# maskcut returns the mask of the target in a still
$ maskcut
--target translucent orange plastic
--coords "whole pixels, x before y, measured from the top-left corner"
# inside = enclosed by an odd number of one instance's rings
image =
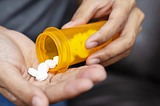
[[[90,36],[99,30],[106,22],[107,21],[100,21],[102,22],[97,22],[70,28],[66,29],[62,29],[60,30],[54,27],[50,27],[45,30],[44,32],[39,35],[36,41],[36,51],[38,59],[40,63],[43,62],[48,59],[53,59],[54,56],[59,56],[59,62],[55,69],[51,69],[48,71],[53,72],[57,71],[59,72],[63,72],[67,69],[69,65],[72,65],[86,60],[87,57],[97,51],[110,43],[114,40],[120,36],[117,34],[109,40],[104,44],[95,48],[88,50],[85,47],[85,42],[89,36]]]

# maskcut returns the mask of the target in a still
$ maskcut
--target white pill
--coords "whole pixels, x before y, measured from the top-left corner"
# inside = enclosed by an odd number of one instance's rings
[[[40,71],[41,72],[46,71],[44,72],[48,72],[49,68],[49,66],[44,62],[42,62],[38,67],[38,73]]]
[[[53,59],[58,65],[59,57],[59,56],[55,56]]]
[[[45,62],[49,67],[50,68],[56,68],[54,67],[58,64],[53,60],[46,60]]]
[[[29,68],[28,71],[29,74],[35,77],[37,76],[38,72],[37,70],[33,68]]]
[[[36,77],[36,78],[38,81],[42,81],[46,79],[48,76],[47,72],[44,71],[40,72],[42,71],[38,71],[38,73]]]

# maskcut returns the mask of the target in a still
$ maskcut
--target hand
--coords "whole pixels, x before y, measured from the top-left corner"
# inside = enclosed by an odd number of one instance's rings
[[[0,31],[0,85],[0,93],[12,102],[17,105],[21,105],[26,106],[24,105],[46,106],[50,104],[48,103],[54,103],[67,99],[72,98],[92,88],[94,82],[102,81],[102,80],[106,78],[106,74],[104,69],[103,67],[99,65],[85,66],[79,68],[71,69],[70,69],[63,73],[56,74],[56,75],[53,73],[49,73],[49,77],[44,81],[38,82],[34,77],[30,76],[27,72],[30,67],[37,69],[37,68],[39,64],[36,54],[35,49],[35,44],[28,38],[24,35],[18,32],[3,28]]]
[[[106,42],[117,33],[121,33],[120,34],[119,38],[118,38],[102,49],[93,54],[87,58],[86,63],[87,64],[89,65],[99,63],[103,65],[103,66],[107,66],[114,63],[127,56],[131,50],[132,47],[138,34],[141,30],[142,28],[141,23],[144,19],[144,15],[142,11],[135,6],[135,0],[83,0],[82,4],[80,6],[74,15],[71,21],[63,26],[62,28],[67,28],[85,24],[92,18],[101,20],[104,19],[108,20],[105,24],[105,25],[100,28],[97,32],[89,37],[86,42],[85,45],[86,48],[89,49],[93,48],[102,44]]]

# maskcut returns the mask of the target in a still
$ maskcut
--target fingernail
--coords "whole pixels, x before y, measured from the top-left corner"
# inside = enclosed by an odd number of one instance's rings
[[[35,106],[40,106],[44,104],[40,98],[36,96],[34,97],[33,97],[32,101],[32,105]]]
[[[71,21],[67,23],[62,27],[62,29],[69,28],[72,23],[72,21]]]
[[[93,64],[97,64],[101,61],[98,59],[91,59],[88,63],[89,65]]]
[[[91,49],[97,46],[98,46],[98,42],[93,42],[89,43],[89,45],[87,47],[87,49]]]

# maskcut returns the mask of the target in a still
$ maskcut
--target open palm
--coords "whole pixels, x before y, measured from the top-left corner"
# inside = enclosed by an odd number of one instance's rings
[[[72,98],[92,88],[94,82],[102,81],[102,80],[106,78],[106,74],[104,69],[102,66],[98,65],[85,66],[77,68],[67,70],[66,72],[57,74],[53,73],[49,73],[49,77],[45,80],[40,82],[38,81],[27,73],[28,68],[32,67],[33,68],[37,69],[37,68],[39,64],[38,60],[36,56],[35,48],[35,44],[31,40],[21,33],[15,31],[9,30],[2,30],[4,31],[0,31],[0,46],[1,44],[0,51],[0,93],[6,97],[8,99],[17,105],[31,105],[44,106],[49,104],[50,103],[54,103],[67,99]]]

